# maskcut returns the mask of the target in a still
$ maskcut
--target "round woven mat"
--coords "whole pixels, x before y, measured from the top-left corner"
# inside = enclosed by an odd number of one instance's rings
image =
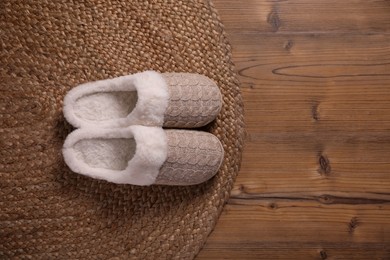
[[[9,258],[14,256],[51,259],[104,258],[108,257],[150,259],[190,259],[196,255],[214,226],[231,189],[240,164],[243,139],[243,121],[241,96],[231,60],[231,50],[226,40],[219,18],[209,1],[143,0],[136,1],[120,0],[28,0],[1,0],[0,5],[1,50],[0,59],[0,223],[0,258]],[[205,129],[218,136],[224,145],[226,156],[221,169],[216,177],[204,184],[187,187],[154,186],[146,187],[113,184],[88,178],[71,172],[64,163],[61,152],[62,145],[66,136],[72,129],[62,116],[62,100],[67,91],[84,82],[114,77],[151,69],[163,72],[195,72],[209,76],[217,82],[223,94],[223,109],[217,120]]]

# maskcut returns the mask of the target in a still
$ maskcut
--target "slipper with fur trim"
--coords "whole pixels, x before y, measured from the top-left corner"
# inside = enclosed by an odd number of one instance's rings
[[[76,127],[100,127],[109,128],[126,127],[132,125],[158,126],[184,128],[194,128],[203,126],[215,119],[222,107],[222,99],[220,91],[216,84],[206,76],[188,73],[160,73],[152,71],[146,71],[140,73],[82,84],[70,90],[64,99],[64,114],[67,121]]]
[[[72,171],[90,177],[120,184],[147,185],[155,184],[170,185],[192,185],[201,183],[208,180],[216,174],[223,160],[224,152],[222,145],[217,137],[209,133],[199,131],[183,130],[164,130],[159,127],[131,126],[126,128],[108,129],[81,128],[74,131],[66,138],[63,148],[63,155],[66,163]]]

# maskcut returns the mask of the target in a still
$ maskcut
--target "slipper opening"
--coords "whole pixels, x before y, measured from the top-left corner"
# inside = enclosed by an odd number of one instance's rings
[[[136,141],[132,138],[111,138],[107,139],[97,138],[91,139],[84,139],[77,142],[73,147],[75,154],[75,158],[83,162],[87,165],[92,168],[101,168],[105,169],[121,171],[125,169],[128,165],[129,161],[134,157],[136,150]]]
[[[135,108],[138,98],[137,91],[113,91],[109,92],[98,92],[83,96],[77,99],[74,104],[74,114],[81,119],[96,122],[115,119],[126,118],[131,112]]]

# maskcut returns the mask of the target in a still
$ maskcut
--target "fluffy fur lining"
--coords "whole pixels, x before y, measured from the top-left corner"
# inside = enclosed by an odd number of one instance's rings
[[[79,173],[93,178],[100,179],[119,184],[150,185],[154,183],[157,176],[162,165],[165,161],[167,157],[167,140],[166,135],[162,128],[158,127],[130,126],[130,127],[119,129],[100,129],[84,128],[78,129],[67,136],[63,148],[63,155],[66,163],[73,172]],[[136,145],[135,153],[132,158],[128,161],[127,167],[123,170],[115,170],[98,167],[94,167],[79,158],[75,149],[75,145],[79,142],[83,140],[88,142],[89,139],[105,139],[106,142],[113,138],[127,138],[125,139],[134,138]]]
[[[162,126],[164,119],[164,114],[168,105],[169,95],[166,83],[164,79],[159,73],[152,71],[146,71],[139,73],[110,79],[91,82],[79,85],[68,92],[64,99],[64,105],[63,109],[65,117],[69,123],[76,127],[95,127],[95,126],[107,128],[125,127],[131,125]],[[80,117],[80,113],[74,113],[77,108],[76,103],[81,98],[85,99],[94,98],[94,94],[101,92],[115,92],[118,91],[137,91],[137,100],[134,109],[125,117],[115,117],[105,120],[93,120]],[[91,100],[90,103],[96,102],[100,102],[102,108],[111,104],[101,104],[102,100]],[[89,116],[94,112],[89,111]]]

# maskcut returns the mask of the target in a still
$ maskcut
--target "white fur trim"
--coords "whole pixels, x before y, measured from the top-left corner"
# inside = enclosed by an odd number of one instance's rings
[[[168,105],[169,96],[167,84],[161,74],[153,71],[147,71],[139,73],[110,79],[91,82],[79,85],[68,92],[64,99],[64,107],[63,109],[65,117],[69,123],[76,127],[95,127],[95,126],[107,128],[125,127],[131,125],[162,126],[164,119],[164,114]],[[127,117],[110,119],[99,121],[90,120],[77,116],[75,112],[75,105],[78,99],[95,93],[104,92],[112,92],[115,91],[136,91],[138,98],[135,107]]]
[[[158,127],[130,126],[130,127],[119,129],[94,129],[84,128],[78,129],[69,134],[65,141],[63,148],[63,155],[66,163],[72,171],[94,178],[120,184],[149,185],[153,184],[159,173],[159,170],[167,157],[167,150],[168,148],[166,135],[162,128]],[[134,138],[136,145],[135,153],[128,163],[127,167],[123,170],[114,170],[102,168],[94,168],[78,158],[74,148],[75,144],[82,140],[95,138],[103,139],[118,138]]]

